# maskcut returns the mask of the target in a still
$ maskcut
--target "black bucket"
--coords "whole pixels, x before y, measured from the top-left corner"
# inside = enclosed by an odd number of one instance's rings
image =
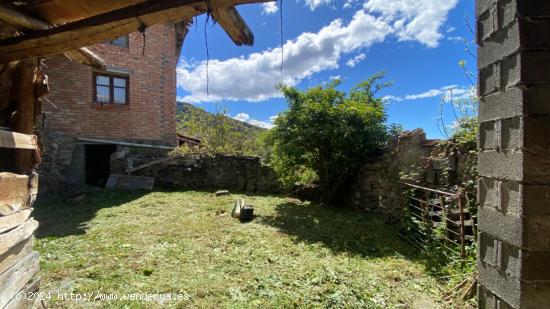
[[[239,218],[241,222],[249,222],[253,220],[254,216],[254,207],[250,205],[245,205],[247,206],[242,207],[240,213],[240,218]]]

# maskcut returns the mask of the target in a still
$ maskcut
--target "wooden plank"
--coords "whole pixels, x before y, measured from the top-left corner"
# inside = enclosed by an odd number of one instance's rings
[[[35,119],[35,108],[36,104],[34,79],[35,81],[35,70],[37,67],[37,58],[28,58],[22,60],[18,68],[18,81],[15,118],[14,131],[25,134],[32,134],[34,129]],[[16,171],[22,173],[30,172],[34,168],[35,162],[34,153],[24,150],[16,150],[15,163]]]
[[[52,55],[113,39],[138,30],[143,27],[177,20],[188,19],[208,11],[205,0],[150,0],[147,1],[59,26],[48,30],[38,30],[25,35],[6,39],[0,41],[0,64],[28,57]],[[228,4],[251,3],[268,2],[268,0],[243,0],[239,1],[221,1]],[[217,4],[215,8],[221,8]]]
[[[134,172],[151,166],[164,163],[177,159],[178,158],[174,158],[170,157],[168,158],[164,158],[145,163],[136,167],[130,168],[129,168],[125,171],[129,174],[133,173]]]
[[[0,173],[0,215],[5,216],[15,213],[22,209],[28,208],[29,186],[29,177],[25,175],[21,175],[10,173]]]
[[[38,305],[40,302],[40,297],[32,298],[31,297],[20,299],[14,297],[6,306],[4,309],[20,309],[39,308]],[[39,277],[27,283],[23,288],[23,289],[18,292],[18,294],[21,293],[25,294],[34,293],[38,291],[40,286],[41,278]]]
[[[16,26],[18,28],[22,28],[34,30],[46,30],[52,28],[51,25],[43,21],[29,16],[0,4],[0,20],[2,20],[9,24]],[[102,59],[90,50],[85,47],[76,50],[68,51],[63,53],[72,60],[88,65],[97,69],[104,70],[106,66]]]
[[[0,308],[4,308],[9,303],[12,298],[16,296],[19,291],[24,288],[27,283],[36,275],[39,270],[39,255],[37,252],[33,252],[21,260],[15,265],[0,276]]]
[[[0,148],[28,149],[33,150],[37,148],[37,139],[35,135],[18,133],[4,130],[0,130]]]
[[[161,149],[172,150],[176,147],[162,146],[160,146],[147,144],[133,143],[118,141],[108,140],[104,139],[88,138],[78,137],[80,138],[76,138],[80,141],[93,142],[95,143],[110,144],[125,146],[133,147],[146,148]]]
[[[155,178],[151,177],[139,176],[133,176],[117,174],[110,175],[105,188],[123,190],[152,190],[155,182]]]
[[[31,218],[16,228],[7,232],[0,234],[0,255],[1,255],[9,251],[10,249],[31,236],[38,226],[38,222]]]
[[[5,253],[0,256],[0,274],[4,273],[5,271],[9,269],[18,262],[24,257],[31,253],[33,248],[33,237],[30,237],[11,248]]]
[[[233,7],[228,7],[226,8],[220,8],[214,9],[212,13],[215,19],[225,31],[237,46],[245,45],[252,46],[254,43],[254,36],[252,32],[242,17],[237,10]]]
[[[28,188],[29,188],[28,197],[28,202],[27,207],[32,207],[37,197],[38,193],[39,174],[33,171],[29,177]]]
[[[32,209],[28,208],[30,209],[24,209],[20,211],[10,215],[6,216],[0,216],[0,233],[2,233],[18,226],[25,222],[29,217],[32,211]]]

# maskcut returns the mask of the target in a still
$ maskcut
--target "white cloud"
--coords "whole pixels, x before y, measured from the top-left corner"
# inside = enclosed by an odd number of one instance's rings
[[[276,13],[279,9],[276,2],[267,2],[262,4],[262,14],[265,15],[271,15]]]
[[[347,61],[346,65],[350,67],[355,67],[357,64],[366,59],[366,55],[363,53],[357,55],[352,58],[351,58]]]
[[[270,122],[262,121],[254,119],[251,119],[251,118],[248,114],[244,113],[238,113],[237,115],[233,117],[233,119],[248,123],[252,125],[268,129],[272,128],[275,126]],[[275,116],[271,116],[269,121],[273,121],[273,117]]]
[[[327,5],[331,3],[331,0],[305,0],[305,4],[313,11],[314,10],[318,7],[322,5]]]
[[[177,69],[178,79],[178,85],[191,94],[184,99],[188,102],[217,101],[222,99],[235,100],[260,101],[281,96],[276,87],[280,80],[281,47],[257,53],[253,53],[246,57],[232,58],[225,60],[212,59],[209,63],[209,85],[210,95],[206,95],[206,61],[190,64],[184,61]],[[305,32],[297,38],[286,42],[284,50],[284,83],[294,86],[304,79],[316,73],[329,69],[335,69],[339,67],[338,63],[343,55],[384,40],[391,30],[388,24],[360,10],[354,16],[348,25],[343,25],[342,20],[336,19],[316,33]]]
[[[457,0],[397,0],[393,1],[369,0],[364,7],[356,12],[347,25],[340,19],[335,19],[316,33],[306,32],[294,39],[286,42],[284,48],[284,83],[293,86],[321,71],[339,68],[339,63],[342,57],[385,40],[388,36],[394,34],[403,40],[416,40],[430,47],[436,47],[441,35],[439,29],[450,9],[454,7]],[[189,94],[183,100],[192,103],[207,101],[234,100],[261,101],[282,96],[275,86],[281,81],[280,69],[281,57],[281,48],[277,47],[248,55],[224,60],[212,59],[209,63],[209,96],[206,92],[206,61],[182,61],[177,69],[178,85]],[[324,0],[311,0],[311,3],[324,3]],[[427,6],[428,1],[434,5]]]
[[[476,91],[477,91],[475,87],[468,87],[453,85],[449,85],[437,89],[433,89],[420,93],[401,96],[388,95],[383,98],[384,101],[393,101],[398,102],[406,100],[416,100],[432,98],[437,97],[441,97],[442,101],[449,102],[457,100],[466,100],[474,98],[476,95]]]
[[[343,9],[348,9],[352,8],[352,5],[358,0],[346,0],[346,1],[343,6]]]
[[[368,0],[364,5],[364,9],[371,13],[380,14],[383,19],[392,24],[398,38],[403,41],[409,41],[416,40],[430,47],[437,47],[438,43],[442,36],[440,30],[447,17],[448,12],[456,6],[459,0],[394,0],[390,1],[386,0]]]
[[[460,42],[464,43],[465,42],[465,38],[458,36],[450,36],[446,38],[450,41],[456,42]]]

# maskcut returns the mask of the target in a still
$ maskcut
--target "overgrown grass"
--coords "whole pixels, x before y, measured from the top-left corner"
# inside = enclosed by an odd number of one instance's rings
[[[324,208],[284,197],[262,196],[244,196],[247,202],[255,206],[256,217],[253,222],[244,224],[230,217],[233,202],[242,195],[215,197],[211,192],[174,192],[128,193],[102,191],[91,194],[83,201],[74,203],[55,198],[39,201],[33,214],[41,223],[34,246],[41,254],[42,292],[53,292],[49,307],[179,308],[184,307],[215,308],[223,307],[238,308],[326,307],[369,308],[437,308],[441,292],[436,280],[427,274],[415,251],[396,237],[393,229],[378,218],[350,210]],[[177,301],[80,301],[59,299],[56,292],[86,295],[101,293],[183,293],[189,299]]]

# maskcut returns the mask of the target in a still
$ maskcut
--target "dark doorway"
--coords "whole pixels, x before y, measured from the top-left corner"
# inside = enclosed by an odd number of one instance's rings
[[[97,186],[104,187],[106,183],[110,173],[110,159],[111,155],[116,149],[116,145],[94,144],[92,145],[85,145],[85,168],[86,184],[92,186]]]

